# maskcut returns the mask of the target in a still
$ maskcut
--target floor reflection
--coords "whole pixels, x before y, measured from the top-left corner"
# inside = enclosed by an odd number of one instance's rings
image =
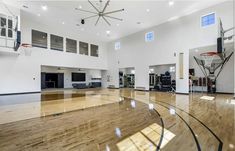
[[[159,148],[162,149],[170,141],[175,137],[175,134],[164,128],[164,130],[162,131],[162,127],[156,123],[154,123],[140,131],[125,139],[117,143],[118,149],[121,151],[141,151],[145,150],[152,151],[156,151],[158,147]],[[164,134],[161,133],[163,132],[164,131]],[[160,137],[163,136],[162,138]],[[161,144],[160,142],[161,140]],[[159,145],[160,143],[160,147]]]

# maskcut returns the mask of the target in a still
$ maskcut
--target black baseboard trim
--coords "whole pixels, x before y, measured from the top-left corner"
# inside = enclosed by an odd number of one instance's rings
[[[233,95],[235,93],[223,92],[216,92],[216,94],[226,94]]]
[[[235,93],[225,92],[219,92],[213,93],[209,93],[206,91],[193,91],[192,93],[201,93],[214,94],[224,94],[233,95]],[[192,92],[188,92],[190,93]]]
[[[175,92],[175,94],[185,95],[189,95],[189,93],[187,93]]]
[[[41,91],[36,91],[34,92],[29,92],[15,93],[10,93],[0,94],[0,96],[13,95],[17,95],[30,94],[41,93]]]
[[[109,89],[118,89],[120,88],[110,87],[106,87]]]
[[[134,91],[138,91],[149,92],[149,90],[144,90],[138,89],[134,89]]]

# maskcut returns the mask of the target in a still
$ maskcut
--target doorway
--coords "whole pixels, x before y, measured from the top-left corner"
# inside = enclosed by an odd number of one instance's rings
[[[169,92],[175,92],[176,88],[176,76],[175,71],[176,65],[174,64],[165,64],[161,65],[157,65],[151,66],[149,68],[149,86],[150,90],[162,91]]]
[[[120,68],[119,71],[119,87],[122,88],[134,88],[135,86],[135,69],[133,68]]]
[[[41,89],[54,88],[64,88],[64,73],[48,73],[42,72],[41,75]]]

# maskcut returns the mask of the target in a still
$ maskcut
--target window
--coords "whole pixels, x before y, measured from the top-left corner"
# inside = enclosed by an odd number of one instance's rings
[[[211,13],[207,15],[201,17],[201,27],[204,27],[215,24],[215,20],[216,16],[215,18],[215,13]]]
[[[150,42],[154,40],[154,32],[149,32],[145,34],[145,40],[146,42]]]
[[[115,45],[115,50],[119,50],[121,47],[121,43],[120,42],[116,42]]]
[[[86,55],[88,55],[88,43],[83,42],[79,42],[79,54]]]
[[[1,36],[6,36],[6,27],[7,29],[6,24],[6,18],[4,17],[0,17],[1,25],[0,23],[1,27]]]
[[[58,36],[54,35],[50,35],[50,37],[51,49],[54,50],[63,51],[63,37]]]
[[[8,19],[8,36],[9,38],[13,38],[13,23],[12,19]]]
[[[91,44],[90,47],[91,45],[91,55],[90,53],[91,56],[98,57],[98,46],[96,45]]]
[[[175,72],[175,66],[171,66],[169,69],[170,72]]]
[[[75,40],[70,39],[66,38],[66,52],[77,53],[77,41]]]
[[[34,47],[47,48],[47,33],[41,32],[36,30],[32,30],[32,46]]]

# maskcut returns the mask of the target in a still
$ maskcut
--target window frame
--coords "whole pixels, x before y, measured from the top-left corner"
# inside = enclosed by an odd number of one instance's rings
[[[69,38],[65,38],[66,48],[66,50],[65,51],[69,53],[72,53],[77,54],[78,52],[78,46],[77,48],[78,43],[77,40],[76,40]],[[76,52],[68,51],[67,42],[67,40],[71,40],[76,42],[75,46],[76,50]]]
[[[99,57],[99,45],[94,44],[90,44],[90,56],[93,57]],[[92,53],[92,45],[95,46],[97,46],[98,49],[96,50],[97,52],[97,56],[92,55],[91,51]]]
[[[13,29],[14,23],[14,21],[12,17],[4,14],[0,13],[0,31],[1,33],[1,29],[5,29],[5,36],[2,36],[0,32],[0,37],[3,38],[10,39],[14,39],[14,35],[15,37]],[[5,19],[6,20],[5,25],[5,27],[1,26],[1,18]],[[11,20],[12,23],[11,28],[9,28],[9,24],[7,23]],[[9,32],[7,31],[11,30],[12,34],[12,35],[13,36],[9,37]]]
[[[154,31],[148,31],[150,32],[146,32],[145,35],[145,42],[153,42],[155,39],[155,35]],[[150,40],[147,39],[147,35],[150,34],[150,33],[154,34],[152,35],[152,39]]]
[[[79,55],[89,56],[89,43],[81,41],[80,40],[78,45],[79,45]],[[87,54],[81,54],[80,50],[81,51],[80,47],[80,43],[86,43],[87,45]]]
[[[200,16],[200,26],[201,28],[205,28],[210,27],[216,24],[217,20],[217,17],[216,12],[212,12],[208,13],[204,15]],[[202,26],[204,25],[202,25],[203,21],[202,23],[203,18],[207,16],[211,15],[214,14],[214,23],[212,24]]]
[[[48,36],[49,34],[45,32],[39,31],[40,30],[31,29],[31,43],[32,47],[42,48],[47,49],[48,49]],[[33,42],[33,31],[44,33],[46,34],[46,46],[45,47],[43,46],[34,45]]]
[[[64,37],[53,34],[50,34],[50,50],[55,50],[61,52],[65,51],[64,50]],[[62,38],[62,49],[58,48],[52,48],[52,36],[59,37],[57,38]]]

